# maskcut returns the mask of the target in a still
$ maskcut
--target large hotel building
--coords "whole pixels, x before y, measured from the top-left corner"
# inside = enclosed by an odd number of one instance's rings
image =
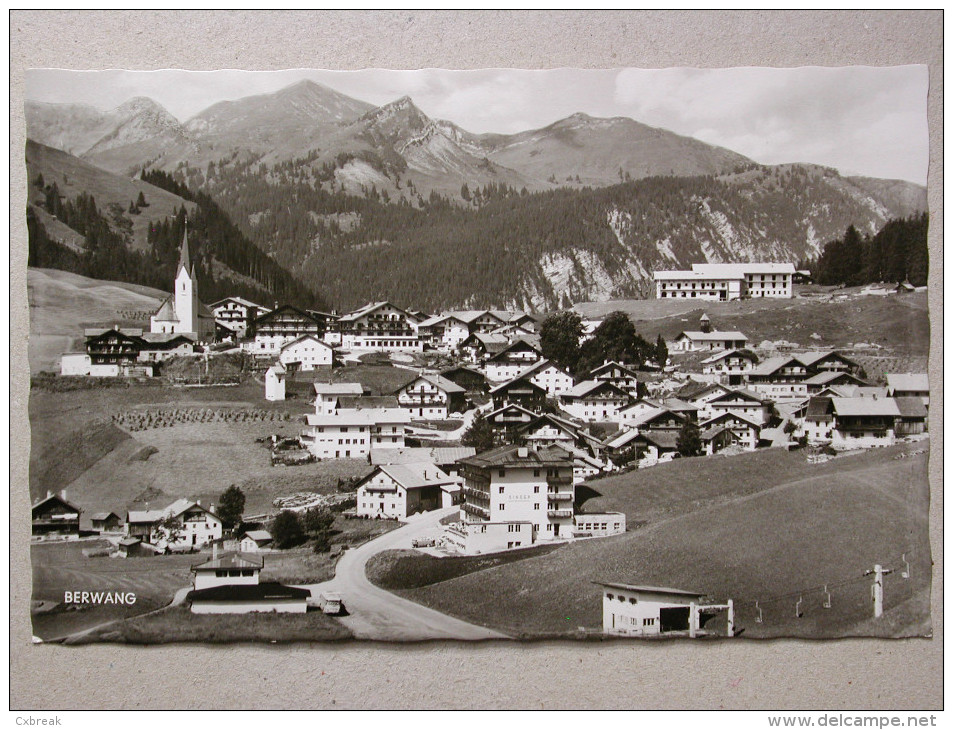
[[[795,266],[790,263],[742,263],[738,264],[693,264],[691,270],[671,271],[655,271],[654,276],[657,298],[693,298],[718,301],[727,301],[745,298],[791,298]]]

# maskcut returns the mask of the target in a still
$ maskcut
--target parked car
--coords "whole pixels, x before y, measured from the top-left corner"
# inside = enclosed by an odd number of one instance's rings
[[[340,614],[343,608],[342,598],[340,593],[335,592],[326,592],[320,594],[317,605],[321,611],[325,614],[333,615]]]
[[[429,547],[434,547],[436,544],[436,540],[430,536],[426,538],[417,538],[412,541],[412,545],[414,548]]]

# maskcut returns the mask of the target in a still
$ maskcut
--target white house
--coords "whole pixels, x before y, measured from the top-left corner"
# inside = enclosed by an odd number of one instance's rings
[[[281,346],[279,353],[279,361],[288,368],[303,371],[312,371],[318,366],[332,366],[334,357],[334,351],[332,347],[324,342],[318,334],[305,334]]]
[[[613,361],[606,361],[601,365],[593,369],[588,376],[587,380],[604,381],[609,382],[618,387],[632,396],[636,398],[638,391],[638,378],[636,372],[621,363]]]
[[[539,362],[520,374],[524,377],[529,377],[531,381],[545,390],[548,396],[557,397],[572,389],[575,384],[575,379],[566,371],[547,359]]]
[[[486,378],[491,381],[500,382],[512,380],[543,359],[540,351],[537,346],[522,337],[509,344],[493,356],[487,359],[485,366]]]
[[[706,375],[714,376],[720,381],[735,385],[741,384],[745,377],[759,363],[759,358],[754,353],[747,350],[737,350],[733,349],[720,352],[702,361],[703,368],[702,372]]]
[[[771,402],[759,395],[743,390],[733,390],[703,401],[698,411],[698,419],[704,422],[714,418],[724,413],[735,413],[759,425],[763,425],[769,420],[771,413]]]
[[[330,414],[317,413],[306,415],[307,430],[302,434],[302,438],[311,452],[319,459],[340,458],[367,458],[371,448],[404,448],[406,428],[411,422],[410,413],[404,408],[368,408],[364,409],[342,409]]]
[[[234,332],[237,338],[244,338],[251,323],[260,315],[271,311],[271,310],[241,297],[234,296],[226,298],[214,303],[209,306],[217,323]]]
[[[364,392],[363,386],[359,383],[342,382],[338,383],[319,383],[314,383],[315,399],[314,403],[316,414],[331,414],[337,411],[338,402],[341,398],[362,396]]]
[[[510,445],[497,448],[460,461],[464,485],[461,518],[465,523],[498,523],[529,524],[532,529],[528,534],[513,527],[509,547],[532,544],[538,540],[572,537],[574,508],[573,459],[571,454],[557,446],[536,449]]]
[[[587,537],[604,537],[624,533],[626,529],[626,515],[621,512],[608,512],[604,513],[590,513],[576,514],[574,518],[574,537],[578,538]]]
[[[398,404],[409,411],[412,419],[447,419],[451,413],[462,412],[465,408],[465,388],[439,375],[433,374],[421,374],[412,381],[399,389],[396,393]]]
[[[74,376],[78,375],[85,376],[91,374],[92,363],[90,355],[86,352],[71,352],[61,354],[61,376]]]
[[[280,401],[285,400],[286,392],[286,382],[287,372],[284,366],[281,362],[277,362],[268,368],[265,374],[265,399],[271,401]]]
[[[589,422],[594,421],[608,421],[615,420],[619,411],[631,401],[629,394],[610,382],[590,380],[578,384],[568,391],[562,394],[561,399],[562,408],[573,417]]]
[[[195,566],[191,569],[194,574],[193,585],[196,590],[231,584],[256,585],[260,582],[260,572],[263,566],[263,559],[250,555],[244,555],[240,553],[229,553],[219,557],[215,556],[210,560]]]
[[[126,524],[126,536],[137,538],[161,550],[172,550],[197,549],[222,538],[222,521],[215,513],[213,507],[205,508],[200,503],[185,499],[180,499],[163,509],[132,510],[127,513]],[[178,534],[175,539],[169,540],[169,533],[161,528],[161,523],[171,517],[177,523]]]
[[[720,350],[729,350],[745,348],[748,342],[747,336],[738,331],[712,331],[708,332],[698,331],[684,331],[674,338],[672,349],[679,352],[709,351]]]
[[[392,465],[379,465],[357,485],[357,516],[371,518],[394,518],[403,520],[414,514],[451,506],[460,488],[457,480],[444,472],[433,463],[426,462]]]
[[[733,604],[730,599],[723,606],[707,603],[705,594],[665,587],[641,586],[617,583],[597,582],[602,587],[603,615],[603,632],[608,635],[642,637],[676,634],[695,636],[702,632],[704,624],[713,614],[727,611],[727,637],[734,634],[734,615]]]
[[[756,449],[759,440],[762,425],[746,417],[730,412],[726,412],[704,421],[699,424],[699,431],[714,433],[713,427],[721,427],[730,431],[734,442],[747,450],[752,451]]]
[[[247,553],[256,553],[268,550],[273,542],[273,538],[269,532],[265,530],[248,530],[242,537],[239,543],[239,551]]]
[[[416,328],[422,319],[402,309],[387,301],[371,302],[350,313],[343,315],[333,324],[333,328],[340,332],[341,345],[345,350],[366,349],[391,352],[422,351],[422,343],[417,334]]]
[[[897,373],[893,374],[887,373],[886,377],[888,394],[892,397],[915,397],[920,398],[926,407],[930,404],[928,375],[924,373]]]

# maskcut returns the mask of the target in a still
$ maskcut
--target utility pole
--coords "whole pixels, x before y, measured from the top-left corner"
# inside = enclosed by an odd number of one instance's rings
[[[874,575],[874,581],[871,587],[871,596],[873,604],[874,618],[880,618],[883,613],[883,576],[893,572],[891,569],[885,569],[879,564],[875,564],[873,570],[865,571],[864,575]]]

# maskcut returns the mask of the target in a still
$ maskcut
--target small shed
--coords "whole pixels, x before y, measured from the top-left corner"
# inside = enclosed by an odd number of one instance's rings
[[[273,541],[271,534],[265,530],[248,530],[242,537],[239,542],[239,549],[242,552],[255,553],[269,549]]]
[[[277,362],[266,370],[265,379],[265,399],[271,401],[281,401],[285,400],[287,372],[286,368],[281,362]]]
[[[91,516],[92,529],[101,534],[105,532],[118,532],[122,530],[123,525],[122,518],[114,512],[100,512]]]
[[[118,553],[120,557],[125,558],[142,557],[156,554],[153,551],[146,548],[140,539],[132,537],[125,537],[118,542]]]

